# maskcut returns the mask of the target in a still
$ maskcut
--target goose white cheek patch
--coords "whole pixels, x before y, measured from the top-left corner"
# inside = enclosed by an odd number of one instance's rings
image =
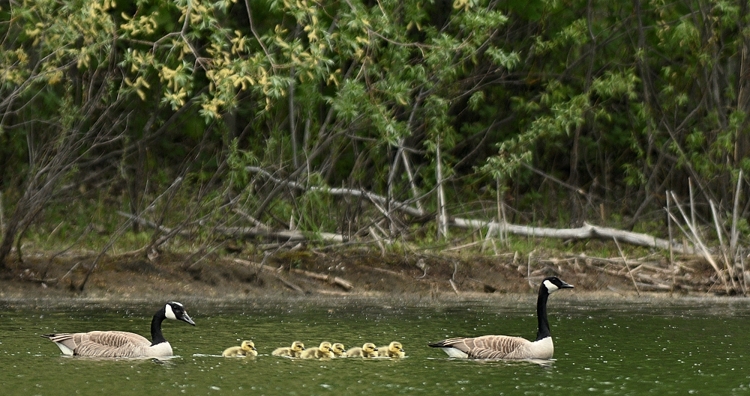
[[[548,280],[546,280],[545,279],[544,284],[550,294],[558,290],[559,288],[553,283]]]
[[[175,320],[177,319],[172,308],[168,303],[165,307],[165,314],[166,318]]]

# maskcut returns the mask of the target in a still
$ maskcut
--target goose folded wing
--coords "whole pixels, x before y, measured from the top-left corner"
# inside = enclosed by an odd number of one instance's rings
[[[469,358],[478,359],[504,359],[513,358],[518,351],[525,348],[530,342],[524,338],[518,337],[487,335],[473,338],[458,338],[448,339],[440,342],[434,346],[446,348],[455,348],[467,354]]]
[[[125,357],[140,356],[142,353],[141,349],[150,347],[151,342],[144,337],[134,333],[115,331],[92,331],[94,332],[73,334],[73,339],[76,345],[74,351],[76,355],[100,357]]]

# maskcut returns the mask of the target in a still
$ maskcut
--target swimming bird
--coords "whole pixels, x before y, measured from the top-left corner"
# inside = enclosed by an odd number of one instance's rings
[[[273,357],[274,356],[300,357],[300,354],[306,349],[303,343],[299,341],[294,341],[290,347],[283,347],[275,349],[272,353]]]
[[[253,341],[249,340],[244,340],[240,346],[235,346],[227,348],[222,354],[222,356],[227,357],[242,357],[257,356],[258,354],[257,350]]]
[[[548,322],[546,306],[549,295],[560,289],[572,288],[575,287],[553,276],[545,278],[539,288],[537,303],[538,330],[536,340],[532,342],[520,337],[497,335],[491,335],[469,338],[452,338],[429,344],[429,346],[443,349],[449,356],[457,358],[484,359],[552,359],[554,350]]]
[[[347,352],[344,345],[341,343],[333,343],[332,346],[331,350],[334,355],[334,357],[341,357]]]
[[[346,353],[345,357],[361,357],[365,358],[376,357],[378,356],[378,349],[375,344],[371,343],[365,343],[362,347],[358,347],[350,348]]]
[[[377,352],[379,357],[392,357],[399,358],[405,356],[405,352],[401,343],[393,341],[387,346],[378,347]]]
[[[173,355],[172,347],[162,334],[161,325],[164,319],[180,320],[195,326],[194,322],[189,316],[181,303],[177,302],[169,302],[154,314],[151,324],[151,341],[138,334],[120,331],[94,331],[83,333],[66,333],[46,334],[41,336],[56,343],[64,355],[74,356],[107,357],[113,358],[118,357],[140,358],[145,357],[165,357]]]
[[[323,341],[318,347],[314,347],[306,349],[302,352],[300,356],[301,358],[310,359],[329,358],[333,357],[333,353],[331,350],[332,346],[330,342]]]

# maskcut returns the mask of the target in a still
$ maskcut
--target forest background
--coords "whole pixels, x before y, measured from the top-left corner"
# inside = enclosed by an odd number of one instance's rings
[[[83,275],[71,283],[79,292],[106,258],[121,256],[155,262],[167,252],[180,255],[181,268],[188,269],[220,253],[240,254],[256,263],[292,249],[364,247],[384,256],[394,251],[428,274],[420,255],[437,252],[508,258],[509,266],[529,262],[545,248],[557,250],[563,264],[595,266],[597,271],[630,279],[635,289],[671,290],[681,281],[687,289],[745,293],[748,218],[747,175],[750,170],[748,120],[750,101],[750,19],[747,2],[712,0],[645,1],[517,0],[364,0],[324,1],[302,0],[169,1],[129,0],[12,0],[0,2],[0,272],[9,278],[53,284],[49,270],[71,251],[78,257],[55,278],[59,281],[79,270]],[[540,235],[570,241],[599,237],[598,260],[584,257],[588,246],[540,241]],[[31,257],[23,251],[46,251],[45,262],[28,275]]]

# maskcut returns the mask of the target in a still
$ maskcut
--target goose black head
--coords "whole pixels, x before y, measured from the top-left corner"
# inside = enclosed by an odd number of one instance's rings
[[[182,304],[178,302],[168,302],[165,306],[165,314],[166,318],[170,319],[183,321],[194,326],[195,326],[195,322],[190,318]]]
[[[543,280],[542,285],[546,290],[548,294],[550,294],[560,289],[570,288],[574,288],[574,286],[567,283],[558,278],[553,276],[554,277],[548,277]]]

